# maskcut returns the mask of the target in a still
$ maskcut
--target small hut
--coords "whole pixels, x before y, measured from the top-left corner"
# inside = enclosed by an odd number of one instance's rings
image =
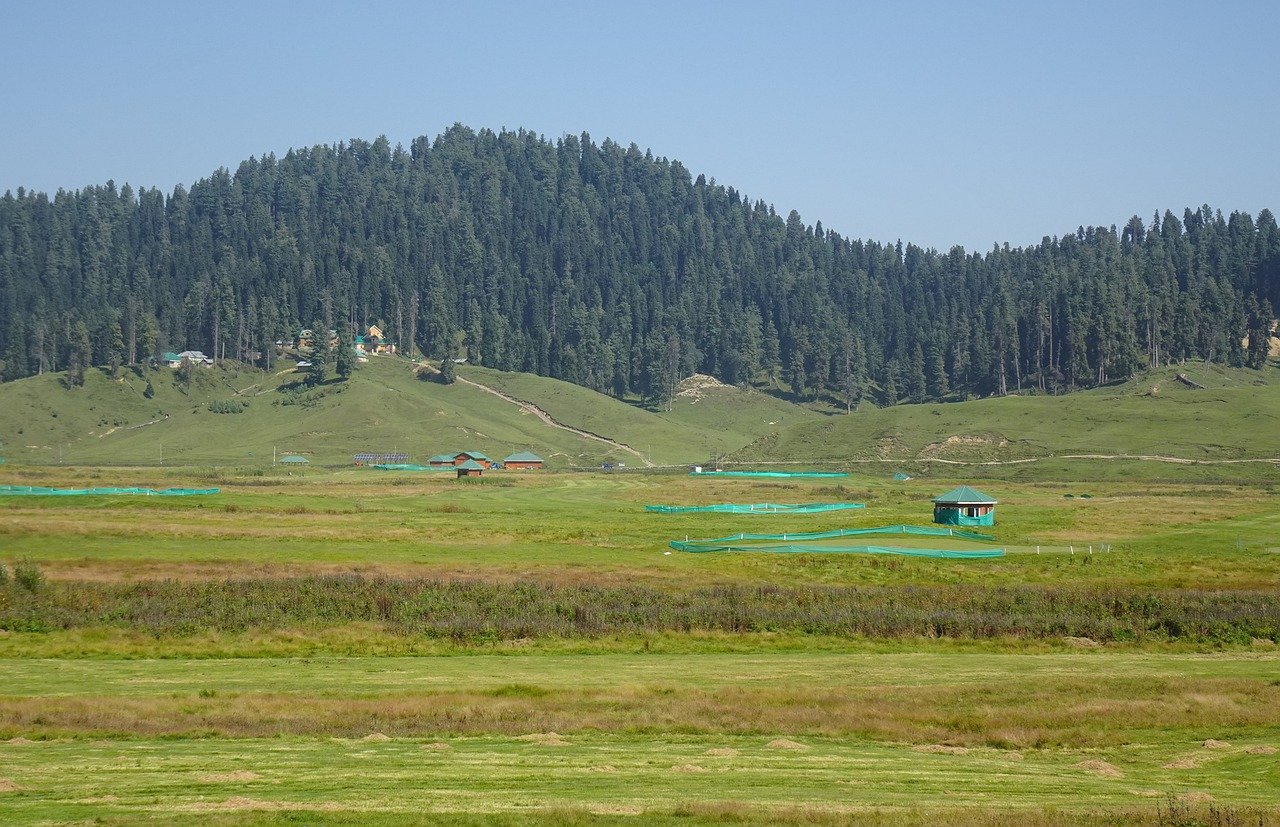
[[[456,466],[457,478],[470,477],[477,477],[482,476],[485,466],[474,460],[470,459]]]
[[[502,463],[504,469],[517,470],[539,470],[543,468],[544,460],[540,457],[528,451],[521,451],[513,454],[505,458]]]
[[[428,461],[429,466],[433,468],[443,468],[454,467],[455,454],[440,454],[431,457]]]
[[[460,467],[467,462],[471,462],[478,463],[482,468],[487,469],[492,467],[493,461],[482,453],[473,451],[464,451],[455,455],[453,459],[453,463],[456,467]]]
[[[994,512],[996,500],[969,486],[962,485],[934,498],[934,522],[945,525],[968,526],[991,526],[995,525]]]
[[[280,464],[299,465],[309,464],[309,460],[304,457],[296,455],[286,455],[279,460]]]

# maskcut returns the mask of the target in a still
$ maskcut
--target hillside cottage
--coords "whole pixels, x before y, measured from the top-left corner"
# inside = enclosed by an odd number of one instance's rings
[[[525,451],[515,453],[502,460],[502,465],[504,469],[515,470],[539,470],[543,468],[544,462],[542,458],[531,452]]]
[[[468,460],[456,466],[458,478],[469,477],[477,477],[481,476],[486,467],[478,462],[473,460]]]
[[[934,522],[939,524],[961,526],[993,526],[996,500],[969,486],[962,485],[934,498]]]
[[[484,469],[488,469],[492,467],[493,461],[485,455],[481,453],[472,451],[466,451],[454,455],[453,460],[453,465],[458,468],[470,461],[478,464]]]

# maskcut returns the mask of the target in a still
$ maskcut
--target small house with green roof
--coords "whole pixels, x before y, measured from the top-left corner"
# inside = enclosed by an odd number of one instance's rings
[[[429,458],[428,465],[433,468],[443,468],[454,467],[455,454],[439,454]]]
[[[458,478],[469,477],[473,476],[477,477],[481,476],[486,467],[477,461],[469,459],[456,466]]]
[[[485,469],[492,467],[493,461],[482,453],[471,451],[465,451],[454,455],[453,460],[454,467],[461,467],[465,462],[472,461],[478,463]]]
[[[514,453],[502,460],[502,468],[510,470],[539,470],[543,468],[544,460],[539,456],[528,451]]]
[[[939,524],[961,526],[991,526],[995,525],[994,512],[996,500],[969,486],[962,485],[934,498],[934,522]]]

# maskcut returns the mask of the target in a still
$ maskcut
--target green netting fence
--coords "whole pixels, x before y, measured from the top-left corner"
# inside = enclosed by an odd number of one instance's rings
[[[906,535],[953,538],[978,541],[988,541],[994,539],[991,535],[943,527],[931,527],[896,525],[870,528],[841,529],[819,532],[791,532],[780,534],[763,534],[743,533],[721,538],[676,541],[671,541],[670,547],[676,550],[694,553],[744,551],[783,553],[842,553],[887,554],[906,556],[953,559],[975,559],[1001,557],[1005,555],[1005,549],[978,549],[974,550],[922,548],[874,545],[814,545],[813,541],[872,535]]]
[[[840,478],[849,476],[848,472],[799,472],[777,471],[692,471],[689,476],[708,477],[742,477],[765,478]]]
[[[455,467],[451,465],[442,467],[423,466],[416,464],[375,464],[369,467],[380,470],[389,471],[454,471]]]
[[[29,486],[2,485],[0,489],[0,496],[101,496],[124,495],[155,496],[191,496],[219,494],[220,488],[197,489],[181,488],[170,488],[159,490],[135,487],[105,487],[78,489],[66,489]]]
[[[864,503],[827,503],[789,504],[758,503],[754,504],[721,504],[698,506],[646,505],[645,511],[670,514],[685,513],[722,513],[745,514],[803,514],[822,513],[842,510],[866,508]]]

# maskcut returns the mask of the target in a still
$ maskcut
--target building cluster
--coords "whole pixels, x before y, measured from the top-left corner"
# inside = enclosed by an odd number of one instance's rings
[[[531,452],[526,451],[514,453],[500,461],[496,461],[477,451],[465,451],[454,454],[439,454],[427,460],[430,467],[438,469],[452,468],[456,469],[458,477],[481,476],[485,470],[497,469],[510,470],[538,470],[544,468],[544,460]]]

